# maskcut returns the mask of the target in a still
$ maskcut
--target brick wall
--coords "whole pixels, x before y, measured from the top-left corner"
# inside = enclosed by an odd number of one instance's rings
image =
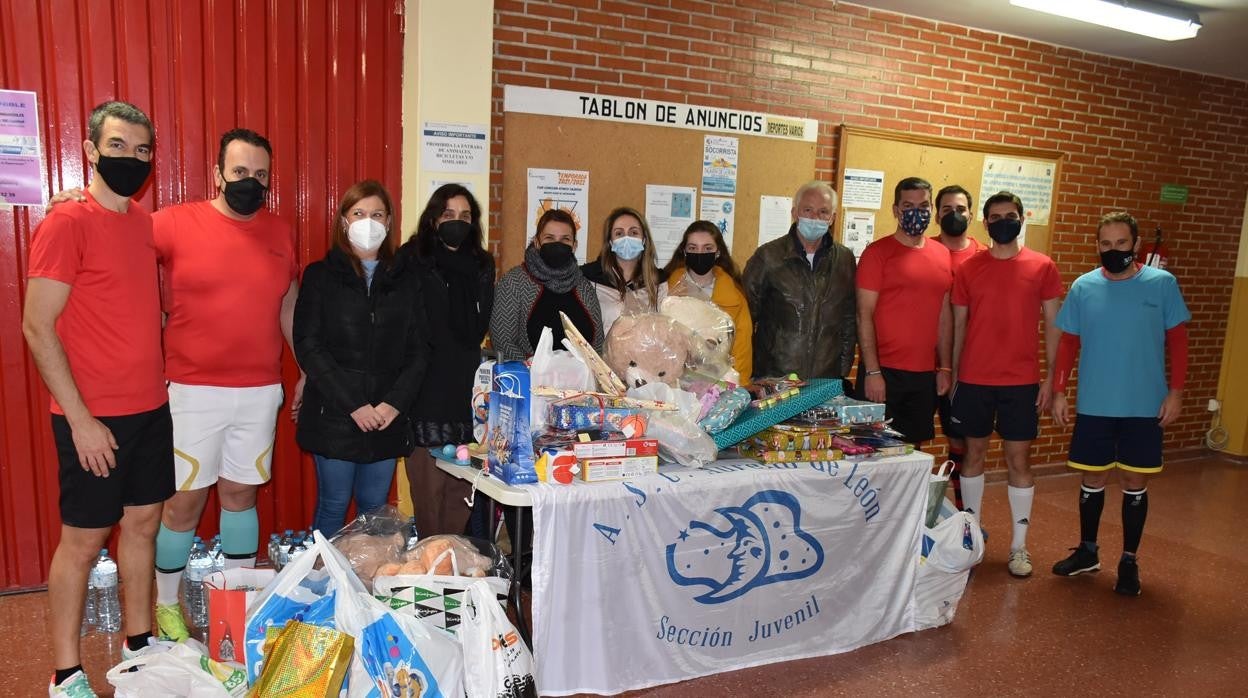
[[[1096,264],[1092,236],[1096,219],[1108,209],[1130,209],[1148,230],[1160,223],[1168,233],[1171,263],[1193,315],[1191,360],[1184,418],[1167,432],[1168,450],[1200,447],[1208,422],[1203,403],[1215,395],[1248,174],[1248,83],[1175,70],[827,0],[767,1],[496,0],[491,197],[524,196],[523,192],[502,192],[502,85],[513,84],[738,108],[818,119],[817,175],[830,182],[835,175],[839,123],[1061,151],[1066,153],[1051,251],[1067,283]],[[1044,418],[1035,463],[1063,462],[1069,435]],[[1191,187],[1187,205],[1159,205],[1158,189],[1168,181]]]

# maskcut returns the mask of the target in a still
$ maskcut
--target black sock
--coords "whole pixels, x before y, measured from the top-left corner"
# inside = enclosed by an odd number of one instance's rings
[[[74,674],[82,670],[82,665],[79,664],[67,669],[56,669],[53,681],[54,686],[60,684]]]
[[[1122,523],[1124,531],[1124,552],[1135,554],[1140,543],[1148,509],[1148,503],[1147,488],[1136,491],[1123,491]]]
[[[1079,508],[1081,533],[1081,544],[1093,552],[1097,550],[1096,542],[1098,533],[1100,519],[1104,505],[1104,488],[1094,489],[1082,484],[1080,492]]]
[[[138,651],[148,646],[148,642],[152,635],[150,632],[145,632],[138,635],[127,636],[126,643],[129,650],[134,651]]]

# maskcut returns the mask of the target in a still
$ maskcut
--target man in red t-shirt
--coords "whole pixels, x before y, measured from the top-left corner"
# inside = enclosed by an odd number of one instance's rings
[[[120,523],[118,569],[124,582],[123,628],[127,636],[122,658],[129,658],[147,646],[150,635],[151,579],[155,537],[163,502],[173,493],[172,430],[160,348],[160,313],[151,216],[132,198],[149,178],[154,136],[149,117],[129,103],[113,101],[98,105],[90,115],[84,151],[96,173],[85,193],[86,204],[56,208],[36,229],[31,246],[22,331],[51,397],[52,427],[59,464],[61,534],[49,569],[48,600],[55,672],[49,688],[49,695],[94,696],[80,663],[79,635],[88,577],[113,528]]]
[[[858,397],[885,405],[893,426],[908,441],[916,444],[933,438],[936,397],[947,392],[951,384],[950,362],[953,326],[948,298],[952,280],[949,250],[923,236],[931,220],[931,183],[917,177],[908,177],[896,184],[893,211],[899,225],[893,234],[869,244],[859,260],[857,277],[858,327],[860,354],[858,377]]]
[[[941,232],[930,239],[941,242],[950,252],[951,265],[955,278],[961,265],[986,247],[976,239],[966,234],[970,220],[973,216],[973,198],[969,191],[956,183],[942,188],[937,194],[935,200],[936,216]],[[945,394],[937,397],[937,409],[943,433],[949,445],[948,459],[954,463],[950,476],[950,484],[954,493],[955,503],[960,509],[963,503],[960,488],[960,468],[963,461],[966,447],[965,439],[950,420],[951,414],[949,395]]]
[[[984,492],[984,466],[990,437],[994,429],[1001,437],[1008,470],[1008,496],[1014,525],[1008,568],[1013,576],[1027,577],[1033,570],[1025,545],[1034,491],[1029,461],[1030,443],[1037,437],[1039,413],[1048,408],[1051,397],[1051,373],[1041,382],[1035,322],[1038,312],[1044,319],[1047,365],[1053,367],[1060,333],[1055,323],[1062,289],[1058,268],[1049,257],[1022,246],[1019,240],[1025,210],[1018,196],[1002,191],[985,200],[983,217],[994,246],[961,265],[955,278],[953,295],[955,388],[953,392],[951,421],[966,438],[967,452],[962,468],[961,485],[965,509],[979,520]]]

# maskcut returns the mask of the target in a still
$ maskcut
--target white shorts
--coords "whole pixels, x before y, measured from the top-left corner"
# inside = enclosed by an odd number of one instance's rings
[[[168,389],[173,428],[176,485],[179,491],[202,489],[222,478],[241,484],[259,485],[269,481],[277,415],[284,398],[281,384],[241,388],[178,384],[171,382]]]

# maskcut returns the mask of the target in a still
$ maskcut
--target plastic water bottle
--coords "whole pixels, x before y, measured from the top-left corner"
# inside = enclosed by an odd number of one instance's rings
[[[267,557],[269,564],[275,568],[277,568],[277,560],[278,556],[277,552],[280,541],[279,534],[275,533],[271,533],[268,545],[268,553]]]
[[[201,543],[193,547],[187,565],[184,578],[184,583],[186,602],[186,609],[192,624],[198,628],[205,628],[208,622],[208,614],[207,601],[203,583],[205,578],[212,572],[213,562],[208,552]]]
[[[118,632],[121,628],[121,611],[118,593],[118,566],[108,555],[107,549],[102,549],[91,575],[91,583],[95,590],[95,604],[96,624],[99,629],[107,633]]]
[[[225,569],[225,559],[221,544],[221,538],[219,534],[213,538],[213,545],[210,552],[213,563],[213,570],[216,572],[223,572]]]
[[[288,563],[293,562],[306,553],[308,549],[308,546],[304,537],[300,537],[291,545],[288,557]]]
[[[289,549],[293,542],[293,537],[294,531],[291,529],[286,529],[279,542],[277,553],[277,567],[280,571],[288,562],[288,555]]]
[[[89,631],[97,622],[95,607],[95,589],[93,583],[94,570],[88,576],[87,586],[80,635],[83,636],[87,635]]]

